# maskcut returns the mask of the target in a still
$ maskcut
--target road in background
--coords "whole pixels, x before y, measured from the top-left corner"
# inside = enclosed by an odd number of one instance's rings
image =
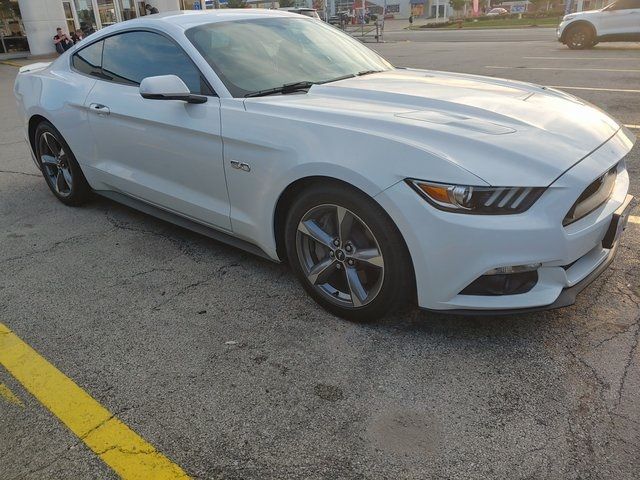
[[[387,479],[462,478],[635,479],[640,468],[640,223],[630,224],[613,265],[579,297],[576,305],[562,310],[518,316],[470,318],[412,312],[370,325],[354,325],[326,314],[306,296],[287,267],[270,263],[101,198],[82,208],[68,208],[55,200],[28,156],[10,89],[17,69],[0,64],[0,321],[144,438],[195,478],[234,479]],[[640,88],[640,51],[637,44],[603,44],[590,51],[571,51],[548,38],[515,42],[507,41],[530,31],[401,32],[411,40],[371,45],[395,64],[497,76],[587,90],[566,90],[601,106],[627,124],[640,125],[640,94],[624,91]],[[116,478],[112,472],[1,367],[0,382],[15,396],[0,395],[0,477],[10,479]],[[640,147],[636,146],[628,158],[633,194],[640,194]]]
[[[555,28],[539,27],[504,29],[458,29],[426,28],[418,30],[407,30],[403,28],[408,22],[397,21],[391,22],[386,21],[384,35],[386,41],[436,42],[508,42],[522,42],[548,41],[555,33]]]

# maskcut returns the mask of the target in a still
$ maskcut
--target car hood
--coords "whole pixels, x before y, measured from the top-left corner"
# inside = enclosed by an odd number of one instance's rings
[[[393,141],[401,141],[428,152],[419,172],[402,172],[405,176],[428,178],[428,164],[435,156],[456,164],[492,185],[546,186],[609,139],[620,129],[620,125],[605,113],[585,102],[562,92],[522,82],[471,75],[421,70],[398,69],[311,87],[307,94],[263,97],[245,101],[247,110],[276,109],[278,115],[290,116],[313,122],[322,122],[386,137]]]
[[[597,10],[590,10],[572,13],[564,16],[563,21],[571,20],[576,18],[588,16],[602,12],[603,11],[599,9]]]

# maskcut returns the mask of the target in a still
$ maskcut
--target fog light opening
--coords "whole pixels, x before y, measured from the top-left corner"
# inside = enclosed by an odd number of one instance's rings
[[[485,274],[478,278],[459,293],[462,295],[493,296],[512,295],[521,294],[529,292],[538,282],[538,274],[537,269],[541,264],[526,265],[507,267],[502,267],[490,270]]]

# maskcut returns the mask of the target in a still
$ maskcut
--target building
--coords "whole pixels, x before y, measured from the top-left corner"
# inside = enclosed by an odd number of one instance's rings
[[[193,9],[195,0],[22,0],[0,0],[0,58],[7,58],[31,55],[35,56],[56,53],[52,40],[58,26],[68,33],[81,29],[87,31],[96,30],[114,23],[138,17],[146,14],[145,3],[152,5],[162,11],[185,9]]]

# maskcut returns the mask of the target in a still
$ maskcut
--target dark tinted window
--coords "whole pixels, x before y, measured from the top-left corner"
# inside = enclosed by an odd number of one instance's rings
[[[192,92],[196,94],[212,94],[203,84],[200,73],[191,61],[181,49],[170,40],[161,35],[149,32],[130,32],[106,38],[103,55],[102,70],[106,79],[130,85],[138,85],[144,78],[153,76],[173,74],[181,78]]]
[[[100,71],[103,46],[103,42],[101,41],[86,47],[74,54],[72,60],[74,68],[83,73],[90,75],[100,75]]]

